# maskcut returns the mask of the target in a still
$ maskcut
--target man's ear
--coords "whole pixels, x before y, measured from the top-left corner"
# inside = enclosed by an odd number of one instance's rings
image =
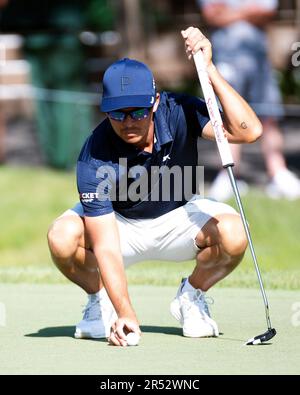
[[[156,99],[155,103],[153,107],[153,113],[156,112],[159,105],[160,99],[160,93],[156,93]]]

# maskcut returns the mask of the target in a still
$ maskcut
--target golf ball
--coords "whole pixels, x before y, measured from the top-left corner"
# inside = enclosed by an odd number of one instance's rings
[[[131,333],[127,334],[126,339],[128,347],[129,346],[134,346],[138,345],[140,338],[141,337],[137,334],[133,332],[129,332]]]

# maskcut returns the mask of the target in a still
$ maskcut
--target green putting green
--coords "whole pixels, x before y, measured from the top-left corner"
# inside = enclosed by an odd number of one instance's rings
[[[213,288],[209,294],[216,301],[210,310],[218,323],[221,334],[220,338],[200,339],[182,338],[180,326],[169,314],[169,304],[176,292],[176,287],[130,286],[130,293],[139,318],[143,335],[139,346],[123,348],[109,346],[105,340],[77,340],[73,338],[74,324],[81,319],[81,306],[85,305],[86,297],[80,289],[71,285],[39,285],[5,284],[0,286],[0,303],[2,314],[0,322],[0,374],[127,374],[198,374],[300,374],[300,348],[299,344],[300,324],[299,311],[300,291],[268,290],[271,312],[271,318],[278,334],[269,344],[258,346],[243,346],[246,340],[265,331],[264,308],[259,290],[228,288]]]

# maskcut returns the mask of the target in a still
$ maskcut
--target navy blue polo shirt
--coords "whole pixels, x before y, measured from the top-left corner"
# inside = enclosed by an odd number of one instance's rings
[[[152,153],[141,150],[131,144],[125,142],[116,134],[107,118],[100,124],[87,139],[80,153],[77,165],[77,185],[85,216],[93,217],[107,214],[115,211],[128,218],[137,219],[158,217],[185,204],[198,190],[197,166],[198,162],[197,141],[209,119],[207,109],[204,101],[188,95],[162,92],[158,109],[154,114],[154,145]]]

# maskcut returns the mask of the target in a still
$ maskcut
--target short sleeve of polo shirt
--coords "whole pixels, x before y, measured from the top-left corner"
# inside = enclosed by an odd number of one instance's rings
[[[114,210],[109,195],[105,189],[109,184],[106,170],[107,166],[106,164],[99,161],[79,161],[77,163],[77,186],[81,203],[84,211],[84,215],[88,217],[94,217],[112,213]]]
[[[185,95],[182,98],[181,106],[182,105],[185,114],[188,130],[193,134],[201,137],[203,129],[210,120],[208,112],[205,101],[196,97]]]

